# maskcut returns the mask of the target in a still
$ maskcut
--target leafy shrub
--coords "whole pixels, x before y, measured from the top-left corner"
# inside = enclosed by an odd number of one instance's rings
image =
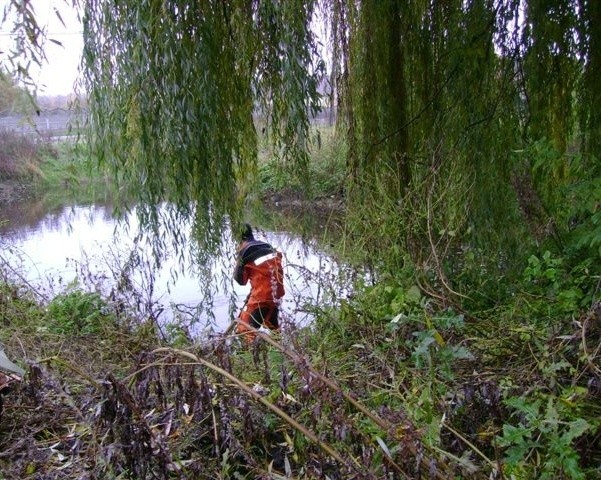
[[[588,432],[594,431],[599,425],[599,419],[585,418],[581,401],[575,402],[576,397],[582,397],[586,390],[579,387],[565,389],[559,397],[538,393],[529,396],[511,397],[506,400],[506,405],[514,410],[513,417],[515,422],[504,424],[502,434],[498,437],[499,445],[505,448],[505,473],[521,478],[535,478],[544,479],[567,478],[578,480],[589,478],[580,466],[580,457],[574,446],[575,440]]]
[[[58,295],[52,300],[48,306],[48,315],[51,320],[51,329],[57,333],[70,334],[95,334],[101,332],[104,327],[114,321],[114,317],[109,309],[109,305],[102,299],[98,293],[82,292],[84,291],[77,290],[64,294]]]
[[[570,270],[567,262],[561,257],[554,257],[549,251],[545,251],[541,256],[531,255],[528,260],[528,265],[525,269],[523,277],[524,281],[533,292],[543,296],[545,301],[552,301],[557,312],[562,313],[574,313],[591,301],[590,292],[587,296],[586,290],[590,290],[592,275],[585,264],[579,264]]]
[[[576,249],[587,252],[590,257],[594,258],[598,261],[601,257],[601,178],[594,178],[594,179],[582,181],[577,184],[571,189],[571,193],[574,199],[575,209],[571,218],[572,228],[570,239]]]
[[[269,152],[264,155],[259,167],[259,189],[264,193],[284,192],[290,195],[309,200],[325,196],[337,194],[342,190],[344,182],[344,167],[346,147],[342,141],[336,138],[333,132],[322,128],[317,137],[319,141],[314,144],[312,150],[312,160],[308,166],[308,170],[301,179],[291,170],[289,165],[283,163],[275,156]]]

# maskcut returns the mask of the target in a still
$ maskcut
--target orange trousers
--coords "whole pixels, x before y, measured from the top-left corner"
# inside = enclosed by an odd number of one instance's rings
[[[263,326],[271,330],[279,330],[278,318],[279,310],[278,306],[274,302],[264,303],[251,303],[249,302],[242,310],[239,316],[239,322],[236,328],[236,332],[243,335],[244,340],[249,344],[255,340],[257,334],[254,330]]]

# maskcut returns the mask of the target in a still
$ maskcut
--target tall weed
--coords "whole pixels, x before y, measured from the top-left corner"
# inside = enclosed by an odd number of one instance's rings
[[[508,397],[505,402],[512,411],[512,421],[503,425],[502,435],[498,437],[498,445],[505,449],[504,472],[511,477],[550,479],[567,478],[574,480],[582,480],[592,477],[581,466],[581,459],[574,443],[586,433],[595,432],[601,423],[596,415],[592,417],[584,411],[586,389],[578,388],[565,388],[559,396],[549,395],[542,392],[538,392],[520,397]]]
[[[40,164],[45,156],[56,156],[56,149],[49,143],[23,135],[17,134],[9,130],[0,130],[0,180],[12,180],[20,178],[28,179],[35,178],[40,176]]]

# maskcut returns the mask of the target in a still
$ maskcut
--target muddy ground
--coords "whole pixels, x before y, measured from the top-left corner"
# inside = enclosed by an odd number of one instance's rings
[[[20,202],[26,199],[31,198],[32,194],[32,185],[24,182],[12,180],[0,181],[0,205],[5,204],[11,204]]]

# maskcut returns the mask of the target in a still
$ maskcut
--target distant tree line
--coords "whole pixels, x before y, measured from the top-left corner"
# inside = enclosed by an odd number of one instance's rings
[[[32,104],[31,99],[26,90],[18,86],[16,81],[8,73],[0,71],[0,114],[14,112],[25,112],[31,109]]]
[[[67,110],[72,108],[74,103],[75,95],[64,95],[44,96],[34,97],[24,88],[18,85],[18,82],[12,78],[9,74],[0,72],[0,115],[16,114],[17,115],[30,115],[40,111],[55,110],[60,109]],[[86,101],[78,98],[78,107],[85,106]]]

